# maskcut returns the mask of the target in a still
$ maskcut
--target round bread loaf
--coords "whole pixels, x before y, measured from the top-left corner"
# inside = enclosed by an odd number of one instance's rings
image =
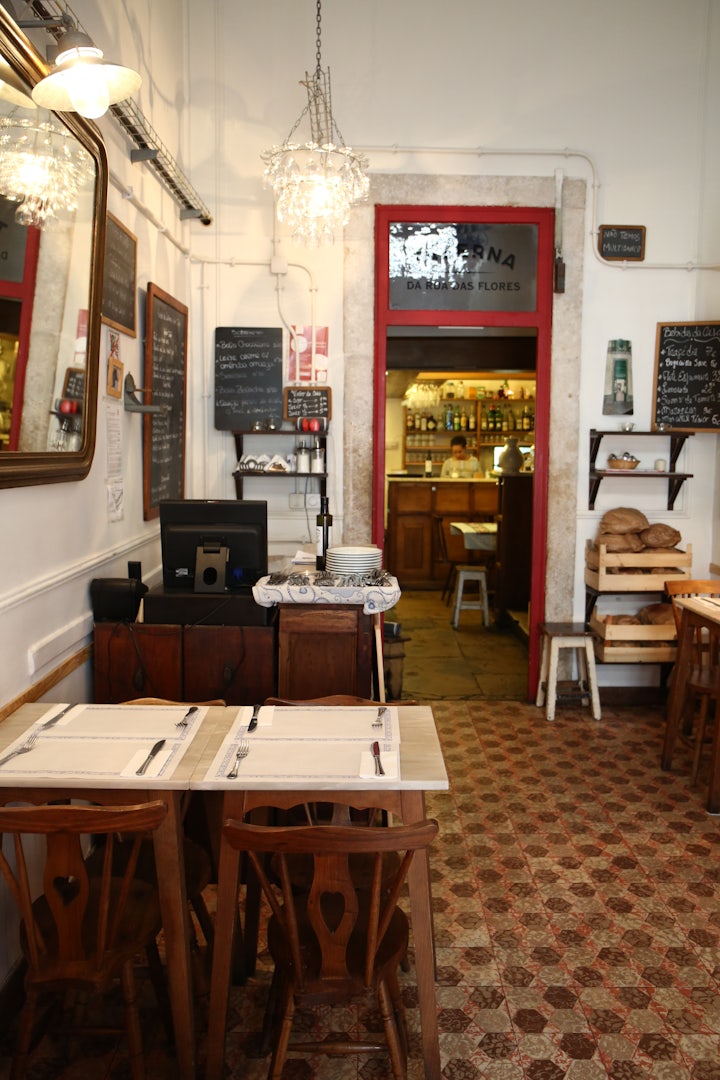
[[[643,513],[638,510],[631,508],[620,507],[606,512],[600,522],[599,529],[600,533],[615,533],[619,534],[632,533],[639,533],[649,527],[649,522]]]
[[[640,537],[646,547],[653,548],[673,548],[680,542],[681,538],[680,532],[672,526],[662,523],[655,523],[640,532]]]
[[[671,603],[655,603],[643,607],[637,614],[642,623],[658,625],[673,624],[675,620]]]
[[[643,551],[645,546],[637,533],[631,532],[624,533],[602,532],[598,534],[596,542],[598,546],[604,545],[609,553],[635,552]]]

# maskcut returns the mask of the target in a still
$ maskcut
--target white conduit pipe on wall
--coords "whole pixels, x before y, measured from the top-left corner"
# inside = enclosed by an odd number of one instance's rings
[[[551,149],[502,149],[450,147],[429,147],[390,145],[392,146],[365,146],[356,148],[365,154],[424,154],[448,156],[497,157],[520,157],[575,158],[585,162],[589,167],[592,175],[591,196],[591,236],[596,241],[598,233],[597,216],[597,194],[599,186],[596,168],[593,160],[587,152],[571,148]],[[716,271],[720,270],[720,263],[702,263],[692,260],[680,263],[670,262],[643,263],[620,261],[607,262],[600,256],[595,242],[591,245],[596,261],[606,268],[625,270],[697,270]]]

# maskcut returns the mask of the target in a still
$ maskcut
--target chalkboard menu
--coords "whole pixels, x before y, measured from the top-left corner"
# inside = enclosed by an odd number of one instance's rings
[[[69,399],[77,401],[84,401],[85,393],[85,368],[66,368],[62,396]]]
[[[157,413],[145,414],[143,418],[144,516],[146,520],[159,516],[159,503],[164,500],[184,498],[187,330],[188,308],[150,282],[147,294],[144,386],[151,392],[143,398],[145,402],[162,410]]]
[[[113,327],[133,337],[137,335],[136,324],[136,267],[137,241],[135,236],[119,221],[108,213],[106,221],[106,228],[101,311],[102,321]]]
[[[331,419],[331,388],[316,386],[305,386],[301,387],[286,387],[284,391],[283,408],[283,417],[287,420],[294,420],[308,417],[317,418]]]
[[[644,255],[646,230],[644,226],[634,226],[600,225],[598,239],[598,247],[600,255],[607,261],[644,261]]]
[[[255,421],[264,422],[271,418],[279,420],[282,414],[283,401],[282,380],[282,329],[277,328],[221,327],[215,329],[215,427],[219,430],[250,431]]]
[[[720,429],[720,322],[687,322],[678,324],[662,323],[657,325],[653,404],[653,425],[686,431],[711,431]]]

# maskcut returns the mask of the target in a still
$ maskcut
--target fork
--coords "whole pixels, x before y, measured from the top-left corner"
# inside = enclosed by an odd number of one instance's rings
[[[194,706],[189,707],[187,711],[180,721],[177,722],[175,726],[179,728],[187,727],[189,720],[198,710],[198,706],[192,705]]]
[[[35,732],[29,736],[26,742],[0,759],[0,766],[4,764],[8,761],[17,756],[28,752],[34,748],[39,736],[39,732]]]
[[[238,745],[232,769],[226,774],[227,778],[232,779],[236,778],[238,774],[238,769],[240,761],[246,757],[249,753],[250,745],[247,740],[241,740]]]
[[[382,728],[384,724],[385,715],[387,711],[387,707],[383,705],[378,707],[377,715],[376,719],[372,722],[372,727],[377,728]]]

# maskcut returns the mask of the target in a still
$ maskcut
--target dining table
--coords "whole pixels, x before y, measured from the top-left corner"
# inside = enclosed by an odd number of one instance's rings
[[[248,733],[252,708],[240,709],[230,728],[220,724],[204,745],[202,765],[195,770],[191,788],[218,795],[220,820],[241,820],[256,808],[288,808],[325,801],[363,809],[384,811],[408,825],[426,819],[425,792],[447,790],[449,784],[432,712],[428,706],[274,706],[260,708],[257,728]],[[222,1077],[229,992],[232,978],[235,937],[238,924],[239,854],[215,827],[214,834],[220,833],[216,919],[208,1024],[206,1080],[218,1080]],[[425,1074],[427,1080],[440,1080],[440,1056],[436,1010],[435,973],[429,857],[427,852],[417,854],[411,865],[408,884]],[[377,740],[385,775],[376,775],[371,746]]]
[[[55,704],[39,702],[24,704],[0,723],[0,758],[24,745],[31,734],[38,736],[31,751],[19,753],[0,765],[0,798],[3,804],[74,800],[105,805],[126,805],[161,799],[167,806],[167,816],[152,836],[165,941],[168,986],[173,1022],[178,1077],[182,1080],[197,1080],[197,1056],[190,950],[190,925],[185,882],[183,847],[183,815],[192,777],[199,763],[205,741],[221,727],[230,710],[220,707],[198,707],[182,724],[189,708],[184,705],[155,705]],[[162,740],[143,774],[136,771]]]
[[[661,766],[665,771],[671,768],[673,754],[681,728],[686,680],[693,664],[693,644],[698,630],[705,631],[717,639],[720,635],[720,599],[700,596],[690,597],[675,596],[672,601],[681,611],[677,648],[671,688],[668,700],[666,726],[661,758]],[[720,814],[720,731],[715,723],[711,754],[707,803],[707,809],[710,814]]]
[[[221,825],[228,818],[242,819],[253,808],[288,807],[325,801],[383,811],[407,824],[425,820],[425,792],[447,790],[449,784],[432,712],[428,706],[262,707],[256,729],[248,734],[253,711],[252,706],[202,706],[189,713],[186,705],[55,704],[38,702],[23,705],[0,723],[0,759],[23,745],[30,733],[39,735],[31,752],[18,754],[0,765],[0,786],[2,803],[78,800],[105,805],[125,805],[162,798],[169,812],[153,837],[179,1080],[196,1080],[198,1069],[190,946],[190,926],[183,858],[183,815],[191,792],[205,793],[211,842],[218,860],[217,902],[211,983],[206,1074],[209,1080],[219,1080],[223,1072],[226,1021],[238,914],[239,854],[223,839]],[[417,854],[410,867],[408,886],[426,1080],[441,1080],[435,992],[435,968],[428,852]],[[377,775],[371,746],[377,741],[385,775]],[[142,776],[136,771],[159,742],[163,741]],[[242,743],[249,748],[246,756],[237,756]]]
[[[450,534],[462,536],[466,551],[479,551],[492,552],[496,551],[498,526],[496,522],[487,522],[456,521],[449,524]]]

